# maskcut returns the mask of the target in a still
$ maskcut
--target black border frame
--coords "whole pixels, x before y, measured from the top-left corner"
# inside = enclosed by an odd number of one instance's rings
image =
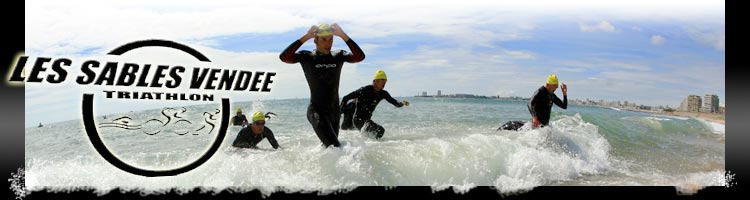
[[[575,197],[636,198],[641,197],[670,198],[694,198],[701,199],[742,195],[746,182],[749,158],[743,154],[750,147],[749,135],[745,134],[750,128],[750,124],[745,123],[750,119],[750,105],[745,104],[750,98],[750,94],[744,94],[748,91],[743,68],[749,64],[744,53],[747,42],[743,41],[746,36],[740,14],[740,8],[737,1],[726,1],[726,35],[730,42],[726,42],[726,103],[729,108],[727,114],[726,165],[727,171],[734,176],[731,187],[711,187],[705,188],[692,195],[680,195],[674,187],[662,186],[625,187],[563,186],[541,186],[527,192],[502,196],[491,187],[482,186],[475,188],[464,194],[457,194],[451,189],[435,192],[428,186],[411,186],[390,188],[363,186],[346,193],[335,193],[320,197],[317,193],[293,193],[277,192],[265,199],[312,199],[323,198],[350,199],[358,197],[375,197],[386,198],[391,197],[416,196],[433,199],[478,198],[508,198],[513,199]],[[24,166],[24,128],[17,124],[23,124],[24,102],[24,87],[10,87],[4,81],[0,86],[0,105],[4,114],[0,119],[3,132],[0,136],[0,150],[3,154],[0,170],[9,178],[11,173]],[[227,189],[217,194],[201,192],[201,188],[196,188],[184,195],[179,195],[174,190],[163,195],[153,195],[143,196],[137,192],[126,192],[116,189],[103,196],[92,193],[92,188],[65,193],[41,191],[30,193],[25,199],[90,199],[97,198],[130,199],[142,198],[147,199],[187,199],[264,198],[257,190],[245,193],[230,193]],[[16,53],[24,50],[24,3],[4,1],[2,6],[6,12],[2,12],[6,27],[0,47],[0,70],[5,73]],[[15,195],[9,189],[9,182],[3,182],[4,199],[14,199]]]

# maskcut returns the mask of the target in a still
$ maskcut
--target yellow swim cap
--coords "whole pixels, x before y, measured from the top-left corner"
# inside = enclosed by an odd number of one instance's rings
[[[237,112],[242,112],[241,107],[238,107],[237,110]]]
[[[322,23],[317,26],[318,28],[316,32],[317,36],[329,36],[333,35],[332,32],[332,28],[329,24],[323,23]]]
[[[547,77],[547,82],[545,83],[549,84],[556,85],[558,84],[558,79],[556,75],[555,74],[551,74]]]
[[[265,117],[262,111],[258,111],[254,113],[253,114],[252,118],[253,122],[258,121],[265,121]]]
[[[387,79],[386,73],[382,70],[377,70],[375,73],[373,80],[383,79]]]

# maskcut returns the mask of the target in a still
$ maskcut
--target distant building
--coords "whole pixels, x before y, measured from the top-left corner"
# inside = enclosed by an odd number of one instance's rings
[[[679,111],[688,112],[700,112],[701,110],[702,101],[700,96],[696,95],[689,95],[689,96],[685,98],[678,109]]]
[[[441,90],[439,90],[438,89],[437,94],[438,97],[443,96],[441,94]]]
[[[717,95],[713,94],[706,94],[704,97],[702,111],[708,113],[719,112],[719,99]]]
[[[456,94],[452,95],[452,97],[461,98],[470,98],[477,97],[476,95],[470,94]]]
[[[427,92],[425,91],[426,92],[422,92],[422,96],[427,96]]]

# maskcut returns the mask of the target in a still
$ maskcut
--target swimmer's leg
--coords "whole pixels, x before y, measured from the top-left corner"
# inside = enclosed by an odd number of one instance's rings
[[[337,124],[334,126],[328,116],[321,115],[317,112],[310,106],[308,109],[307,116],[308,120],[312,126],[316,134],[325,147],[328,147],[332,145],[336,147],[340,147],[340,144],[337,138],[338,126]],[[335,121],[338,123],[338,120]]]

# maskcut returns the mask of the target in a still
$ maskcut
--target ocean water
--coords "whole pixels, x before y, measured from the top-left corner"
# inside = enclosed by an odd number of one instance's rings
[[[519,131],[495,131],[501,124],[510,120],[529,120],[526,102],[482,99],[406,98],[412,102],[412,106],[397,108],[383,101],[374,112],[373,120],[387,129],[382,140],[371,139],[358,131],[340,131],[339,136],[343,148],[323,148],[305,117],[308,99],[233,102],[232,113],[240,105],[247,114],[257,110],[275,112],[278,116],[266,121],[282,148],[275,151],[265,139],[259,145],[260,149],[237,149],[230,146],[240,128],[231,126],[219,151],[208,161],[196,169],[178,176],[147,178],[121,171],[105,161],[94,149],[84,131],[80,119],[26,129],[25,148],[26,185],[30,190],[93,186],[103,192],[116,187],[158,191],[176,187],[188,189],[198,186],[220,190],[229,187],[242,189],[261,188],[263,192],[271,192],[280,188],[293,191],[305,190],[330,191],[346,190],[358,186],[393,186],[426,185],[438,190],[452,186],[459,192],[477,186],[493,186],[501,192],[512,192],[550,185],[676,186],[682,188],[725,185],[725,161],[724,126],[696,119],[674,117],[605,108],[570,105],[568,109],[553,108],[551,126],[530,131],[527,126]],[[163,126],[150,119],[165,120],[161,109],[129,112],[96,117],[100,133],[106,145],[119,157],[130,164],[149,169],[166,169],[178,167],[193,161],[203,154],[217,134],[209,132],[208,121],[218,126],[219,120],[212,120],[203,113],[217,112],[218,103],[166,110],[166,115],[182,117],[182,123],[173,117],[171,125]],[[121,126],[103,126],[116,121]],[[123,124],[130,124],[131,130],[121,128]]]

